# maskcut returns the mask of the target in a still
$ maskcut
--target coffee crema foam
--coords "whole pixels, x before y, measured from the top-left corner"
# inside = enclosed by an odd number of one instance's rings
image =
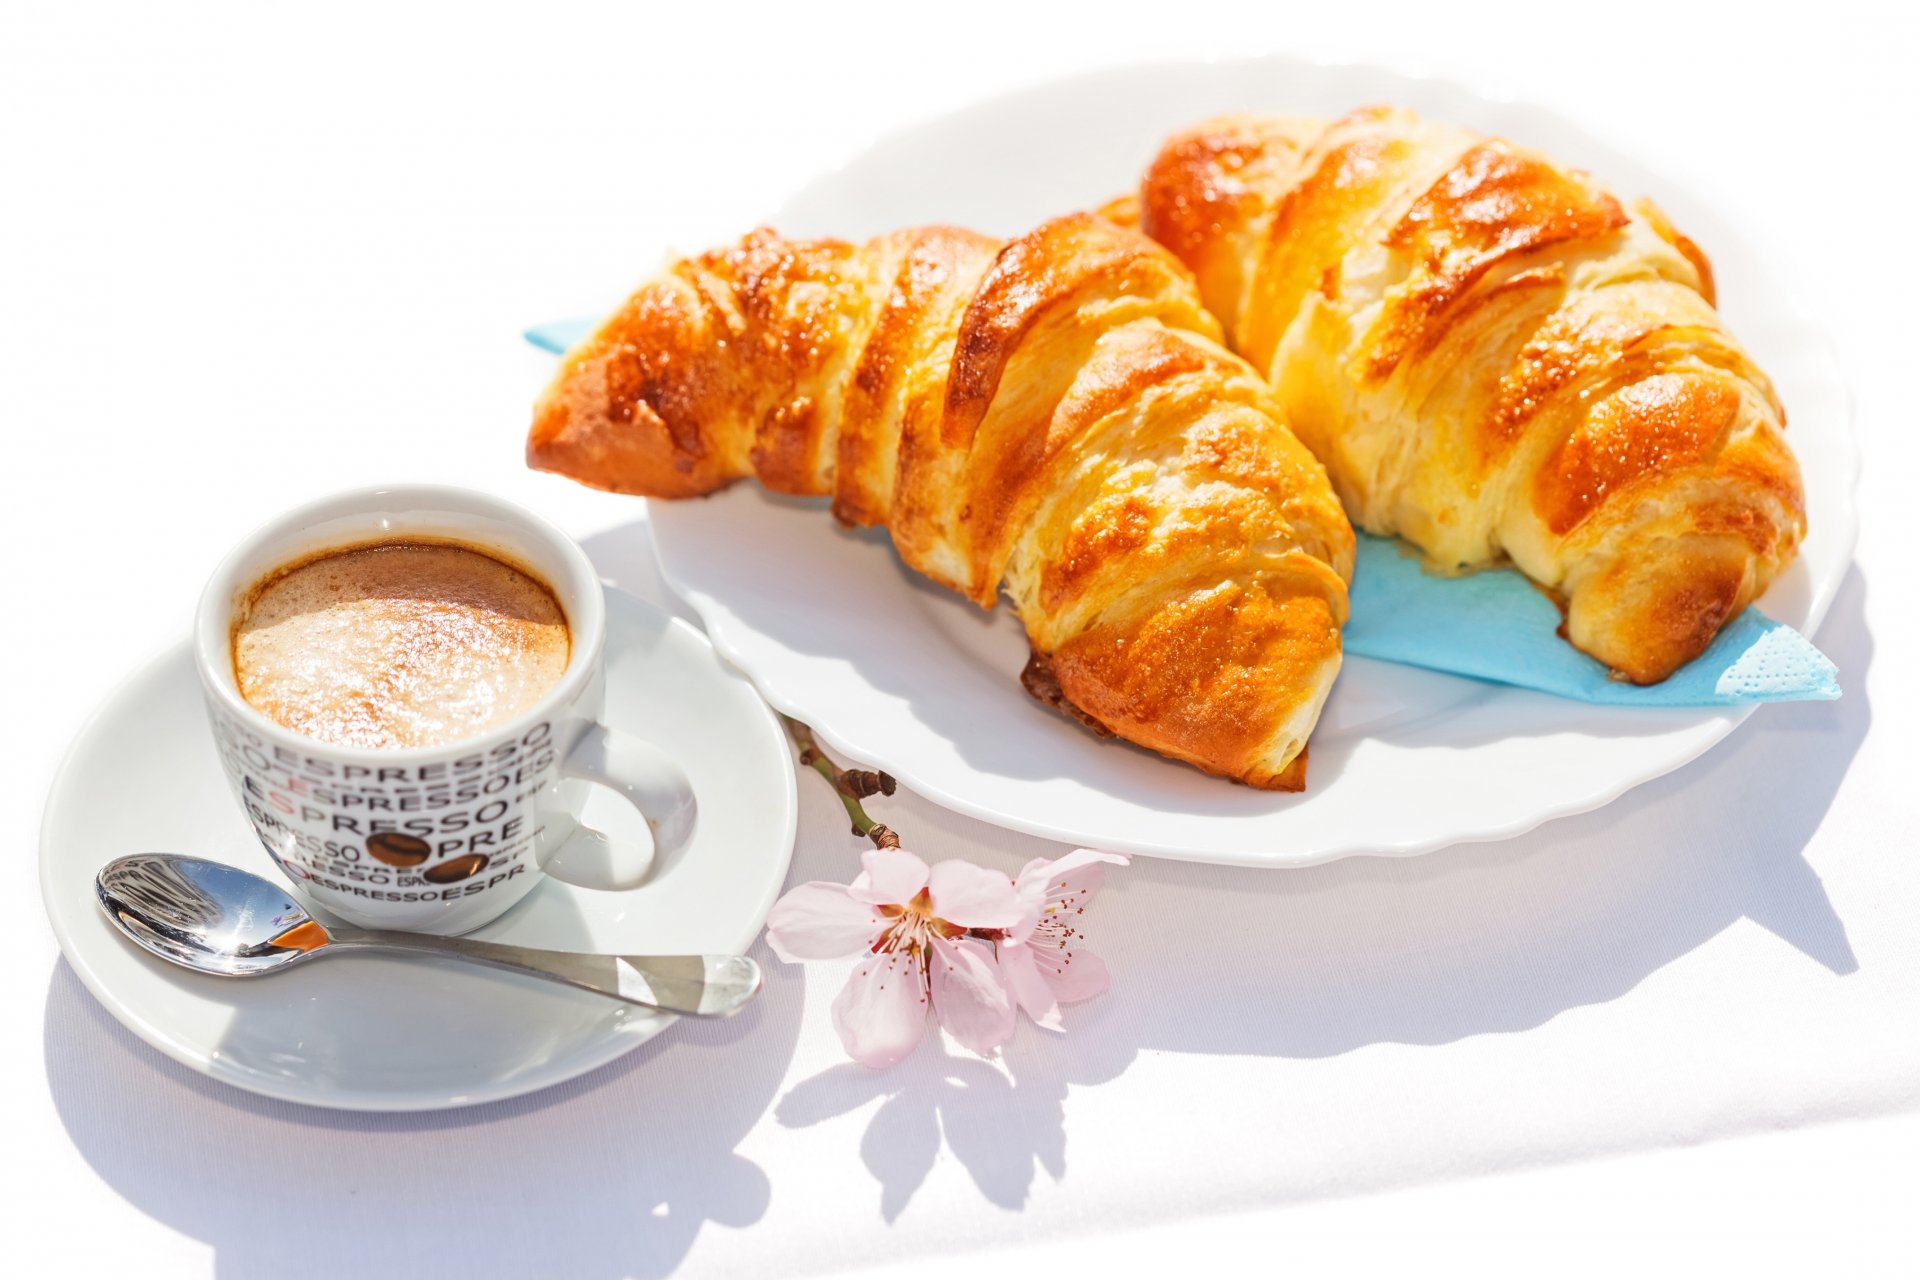
[[[279,571],[254,588],[234,627],[231,660],[241,695],[256,709],[295,733],[342,746],[382,749],[440,746],[475,736],[528,710],[559,682],[570,660],[571,638],[564,614],[550,590],[538,580],[484,552],[453,544],[392,541],[329,553]]]

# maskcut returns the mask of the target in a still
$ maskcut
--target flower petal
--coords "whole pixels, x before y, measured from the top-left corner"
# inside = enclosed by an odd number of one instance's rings
[[[987,945],[976,941],[955,941],[934,938],[930,960],[931,991],[934,1010],[942,1026],[965,1048],[987,1057],[1010,1038],[1015,1026],[1015,1009]]]
[[[1015,892],[1022,905],[1022,914],[1007,931],[1009,938],[1016,941],[1025,941],[1030,937],[1044,914],[1046,904],[1042,895],[1046,884],[1045,871],[1052,864],[1050,859],[1034,859],[1023,866],[1014,881]]]
[[[1008,929],[1020,919],[1023,909],[1012,882],[1005,874],[955,859],[943,861],[932,868],[927,881],[935,917],[965,928]]]
[[[777,956],[787,962],[841,958],[864,951],[887,925],[887,921],[866,904],[851,899],[847,886],[828,882],[806,882],[789,891],[773,907],[766,924],[766,941]]]
[[[1085,1000],[1104,993],[1109,987],[1108,970],[1101,958],[1084,948],[1050,951],[1044,948],[1032,949],[1034,964],[1039,976],[1050,988],[1056,1001],[1063,1004]]]
[[[1032,936],[1045,913],[1042,906],[1028,903],[1022,900],[1022,912],[1013,924],[1006,929],[1006,940],[1017,942],[1027,942]]]
[[[900,849],[872,849],[862,856],[863,872],[849,885],[849,894],[856,901],[878,905],[906,905],[928,882],[928,866],[915,855]]]
[[[1036,954],[1033,948],[1015,942],[1000,945],[996,952],[1003,983],[1018,1008],[1024,1010],[1037,1025],[1054,1031],[1063,1030],[1058,1001],[1050,985],[1040,975],[1035,962]]]
[[[1128,859],[1120,855],[1088,849],[1077,849],[1049,862],[1037,860],[1023,868],[1016,881],[1016,887],[1023,900],[1033,904],[1076,898],[1076,905],[1084,905],[1104,884],[1104,864],[1127,865]]]
[[[929,1003],[923,974],[915,958],[892,951],[859,960],[845,987],[832,1005],[832,1019],[848,1055],[863,1065],[876,1068],[890,1066],[904,1058],[924,1037]]]

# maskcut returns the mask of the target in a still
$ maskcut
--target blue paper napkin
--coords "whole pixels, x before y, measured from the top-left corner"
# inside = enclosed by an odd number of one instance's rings
[[[1398,541],[1359,534],[1349,622],[1344,634],[1345,653],[1538,690],[1594,704],[1675,707],[1732,705],[1753,702],[1836,699],[1841,695],[1834,664],[1799,632],[1751,607],[1721,631],[1706,652],[1661,684],[1643,687],[1610,679],[1605,668],[1558,637],[1559,610],[1516,571],[1503,569],[1450,578],[1428,574]],[[594,321],[569,319],[529,329],[524,336],[531,344],[558,355],[592,332]]]
[[[1830,700],[1841,696],[1833,663],[1796,630],[1750,607],[1722,630],[1705,653],[1660,684],[1643,687],[1610,679],[1604,666],[1559,638],[1560,610],[1516,571],[1501,568],[1452,578],[1428,574],[1398,541],[1360,534],[1345,652],[1525,687],[1597,704],[1647,706],[1710,706],[1769,701]]]
[[[549,323],[526,330],[523,336],[530,344],[557,355],[563,354],[592,332],[596,325],[594,320],[576,319]]]

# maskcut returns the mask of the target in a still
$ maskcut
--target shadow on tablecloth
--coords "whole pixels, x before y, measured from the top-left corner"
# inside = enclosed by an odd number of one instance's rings
[[[1068,1034],[1057,1038],[1025,1026],[1005,1055],[1005,1071],[931,1040],[898,1067],[880,1075],[846,1064],[804,1080],[781,1097],[774,1115],[784,1126],[811,1127],[878,1102],[860,1152],[878,1185],[883,1218],[897,1219],[947,1148],[987,1200],[1009,1209],[1025,1205],[1038,1172],[1068,1180],[1066,1105],[1069,1092],[1117,1078],[1143,1053],[1327,1058],[1383,1043],[1441,1045],[1476,1036],[1526,1032],[1569,1010],[1619,999],[1661,969],[1742,920],[1751,920],[1836,976],[1859,968],[1844,926],[1802,852],[1827,811],[1872,720],[1865,685],[1873,647],[1864,616],[1864,578],[1850,570],[1819,640],[1841,669],[1843,701],[1766,706],[1706,756],[1596,812],[1558,820],[1525,837],[1405,859],[1354,859],[1290,872],[1254,872],[1144,859],[1110,875],[1087,920],[1091,946],[1113,970],[1113,991],[1067,1012]],[[923,804],[912,813],[914,847],[930,859],[994,836],[982,825]],[[1712,837],[1684,844],[1658,825],[1677,803],[1710,807]],[[846,878],[845,867],[819,855],[795,859],[795,878]],[[1009,835],[1010,867],[1046,848]],[[1213,1111],[1232,1100],[1200,1097],[1174,1103]],[[1372,1175],[1383,1188],[1407,1176],[1382,1167]]]
[[[143,1212],[213,1247],[217,1275],[234,1278],[417,1280],[424,1276],[551,1276],[590,1280],[668,1275],[679,1265],[706,1221],[744,1227],[766,1213],[771,1187],[762,1169],[733,1150],[765,1112],[784,1074],[798,1030],[802,979],[756,947],[769,978],[761,1000],[728,1022],[684,1021],[618,1061],[564,1085],[509,1102],[442,1112],[379,1115],[331,1111],[267,1100],[203,1077],[149,1048],[99,1007],[63,960],[53,972],[46,1012],[47,1076],[56,1108],[81,1154],[115,1190]]]

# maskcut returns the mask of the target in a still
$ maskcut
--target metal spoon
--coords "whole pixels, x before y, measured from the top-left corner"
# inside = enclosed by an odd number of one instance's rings
[[[637,1005],[679,1014],[726,1016],[738,1011],[760,989],[761,973],[755,960],[738,955],[618,956],[541,950],[465,938],[360,929],[344,925],[321,925],[275,883],[232,866],[178,854],[142,853],[115,859],[96,875],[96,893],[109,919],[137,944],[159,957],[203,973],[224,976],[248,976],[277,972],[316,956],[360,949],[381,949],[454,956],[571,985]]]

